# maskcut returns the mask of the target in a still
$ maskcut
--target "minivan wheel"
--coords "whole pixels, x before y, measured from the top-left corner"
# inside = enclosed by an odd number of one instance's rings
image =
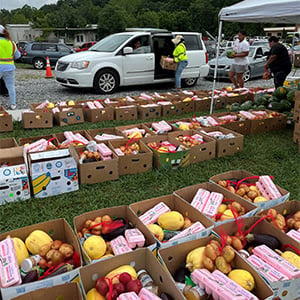
[[[40,69],[38,70],[44,69],[46,64],[44,59],[40,58],[35,58],[33,61],[33,67],[36,69]]]
[[[93,86],[96,92],[102,94],[110,94],[115,92],[119,85],[119,79],[117,74],[115,71],[108,69],[103,69],[105,70],[100,70],[95,76]]]
[[[249,81],[251,77],[251,72],[249,67],[245,73],[244,71],[243,78],[244,82],[245,82]]]
[[[196,82],[197,82],[197,78],[186,78],[184,79],[183,80],[183,85],[186,87],[191,87],[195,86]]]

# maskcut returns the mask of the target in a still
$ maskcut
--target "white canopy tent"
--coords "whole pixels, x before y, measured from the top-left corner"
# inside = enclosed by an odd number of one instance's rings
[[[217,74],[218,61],[222,28],[222,22],[225,21],[235,22],[254,23],[272,23],[295,24],[300,24],[300,0],[245,0],[234,5],[221,9],[219,13],[219,24],[217,48],[217,54],[215,68],[214,72],[213,91],[211,101],[210,113],[212,113],[213,109],[215,86]]]

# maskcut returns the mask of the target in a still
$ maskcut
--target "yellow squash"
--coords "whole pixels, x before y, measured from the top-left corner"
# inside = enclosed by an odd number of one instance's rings
[[[166,230],[171,230],[175,231],[179,230],[183,227],[184,223],[184,217],[179,212],[175,211],[171,211],[163,214],[159,217],[158,222],[159,226]]]
[[[105,242],[103,238],[99,236],[93,235],[89,237],[84,241],[83,246],[84,249],[88,255],[92,260],[100,259],[105,254],[107,247]]]
[[[118,280],[117,275],[121,275],[120,274],[125,272],[131,275],[132,279],[136,279],[137,277],[136,271],[135,270],[132,266],[128,265],[125,265],[121,266],[108,273],[105,277],[105,279],[108,279],[113,278],[112,281],[113,284],[119,283],[119,278]]]
[[[36,230],[32,232],[31,232],[25,241],[25,244],[30,253],[34,255],[39,254],[39,250],[41,246],[51,243],[53,241],[51,237],[45,232],[41,230]]]
[[[292,264],[299,269],[300,269],[300,256],[291,251],[286,251],[282,253],[281,256],[286,260]]]
[[[199,247],[189,252],[186,258],[186,268],[188,268],[191,272],[197,269],[199,269],[203,268],[203,262],[205,255],[205,246],[201,247]]]
[[[245,270],[241,269],[234,269],[236,270],[232,270],[228,275],[228,277],[234,281],[245,289],[249,291],[251,291],[253,290],[255,286],[255,282],[254,278],[251,273]]]
[[[21,266],[22,261],[30,256],[27,249],[24,243],[20,238],[14,237],[13,239],[12,237],[14,244],[14,248],[15,250],[18,263],[19,266]]]
[[[95,288],[91,288],[93,289],[89,290],[86,296],[87,296],[87,300],[105,300],[105,297],[100,294]]]

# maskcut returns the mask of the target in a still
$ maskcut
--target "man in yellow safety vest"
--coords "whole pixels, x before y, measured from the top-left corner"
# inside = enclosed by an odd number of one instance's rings
[[[16,102],[15,81],[15,70],[14,59],[18,59],[21,55],[17,48],[15,43],[11,40],[9,32],[0,24],[0,78],[3,78],[9,95],[11,104],[10,107],[12,109],[16,109]]]

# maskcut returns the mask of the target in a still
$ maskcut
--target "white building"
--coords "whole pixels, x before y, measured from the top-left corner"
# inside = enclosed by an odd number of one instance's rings
[[[8,30],[13,41],[19,42],[20,41],[33,41],[37,38],[43,35],[43,30],[41,29],[33,29],[30,23],[28,24],[6,24],[6,29]]]

